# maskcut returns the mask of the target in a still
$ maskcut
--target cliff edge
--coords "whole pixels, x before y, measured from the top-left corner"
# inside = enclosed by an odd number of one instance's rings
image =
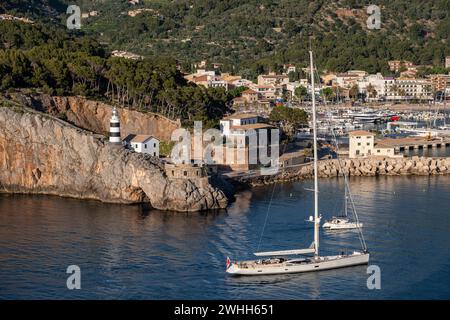
[[[83,128],[95,133],[102,134],[109,132],[109,124],[113,106],[102,102],[90,100],[84,97],[78,96],[61,97],[42,94],[8,93],[6,98],[27,107],[64,119],[78,127]],[[126,108],[120,108],[119,113],[121,124],[122,139],[130,134],[142,134],[151,135],[162,141],[170,141],[172,132],[181,127],[180,123],[169,119],[160,115],[149,112],[140,112],[136,110],[130,110]]]
[[[7,106],[0,104],[0,192],[19,193],[48,194],[85,199],[94,199],[106,202],[131,203],[150,202],[151,206],[157,209],[179,211],[196,211],[225,208],[228,202],[224,193],[210,184],[199,184],[196,180],[167,178],[159,159],[136,153],[118,146],[110,145],[104,137],[79,128],[52,116],[25,107]]]

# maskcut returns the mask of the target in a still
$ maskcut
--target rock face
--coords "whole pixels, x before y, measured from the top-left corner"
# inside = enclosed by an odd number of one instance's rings
[[[322,178],[327,178],[340,176],[344,173],[351,176],[367,176],[390,175],[431,175],[446,174],[450,173],[450,158],[431,158],[423,157],[401,158],[387,158],[373,157],[375,158],[353,159],[344,159],[339,162],[337,159],[320,161],[318,164],[318,175]],[[300,167],[281,170],[275,175],[246,178],[240,179],[240,182],[256,186],[277,182],[292,181],[312,178],[314,173],[312,163]]]
[[[19,103],[34,109],[40,111],[56,116],[65,118],[69,122],[81,128],[100,134],[104,134],[109,132],[109,126],[112,110],[112,106],[100,102],[88,100],[82,97],[61,97],[45,95],[40,95],[10,94],[9,98]],[[121,122],[121,127],[122,139],[131,134],[146,134],[151,135],[163,141],[170,141],[171,133],[176,129],[180,127],[180,123],[176,122],[157,114],[140,112],[123,108],[119,108],[119,114]]]
[[[107,202],[130,203],[150,202],[153,207],[161,210],[190,211],[225,208],[228,201],[223,192],[209,184],[201,184],[191,179],[176,179],[167,177],[158,158],[132,152],[121,147],[109,144],[103,136],[93,134],[76,127],[52,116],[21,107],[0,107],[0,191],[15,193],[49,194],[86,199],[95,199]]]

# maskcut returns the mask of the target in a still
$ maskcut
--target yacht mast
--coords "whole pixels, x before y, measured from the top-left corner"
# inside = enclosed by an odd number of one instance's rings
[[[345,216],[348,217],[348,199],[347,192],[347,188],[348,187],[344,186],[345,192]]]
[[[318,211],[318,192],[319,194],[318,185],[318,162],[317,139],[316,116],[315,94],[314,71],[313,53],[314,52],[310,51],[310,67],[311,77],[312,99],[312,123],[313,127],[314,147],[314,242],[315,256],[317,257],[319,254],[319,233],[320,221]]]

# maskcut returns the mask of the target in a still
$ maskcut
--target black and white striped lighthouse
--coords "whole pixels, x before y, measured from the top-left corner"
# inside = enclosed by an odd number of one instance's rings
[[[117,109],[114,106],[112,113],[111,119],[110,121],[109,140],[110,143],[119,144],[121,144],[120,125],[120,121]]]

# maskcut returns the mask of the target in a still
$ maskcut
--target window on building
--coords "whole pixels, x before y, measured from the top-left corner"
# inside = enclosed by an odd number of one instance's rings
[[[356,150],[355,154],[358,155],[360,154],[360,150]]]
[[[135,144],[135,148],[138,148],[138,144]]]
[[[156,143],[154,143],[154,148],[156,148]]]
[[[356,144],[359,146],[361,146],[361,143],[359,142]]]
[[[187,171],[184,171],[184,176],[187,176]]]
[[[144,148],[146,149],[147,148],[147,144],[144,144]]]
[[[380,153],[380,150],[378,148],[377,153]]]
[[[367,142],[367,146],[370,146],[370,144],[371,143]]]

